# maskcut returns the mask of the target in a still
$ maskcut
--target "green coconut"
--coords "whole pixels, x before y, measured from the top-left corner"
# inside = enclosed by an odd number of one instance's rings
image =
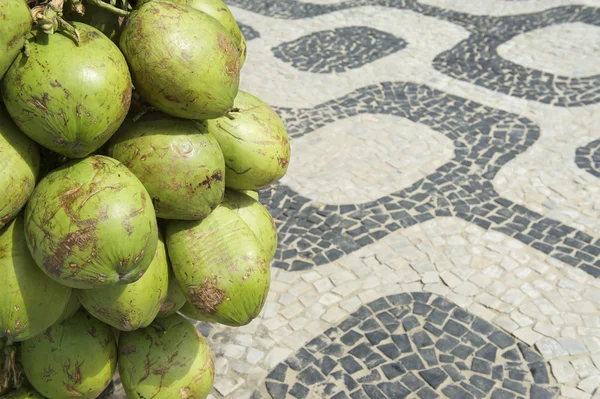
[[[0,228],[16,216],[23,207],[33,192],[40,167],[40,155],[38,146],[18,129],[1,104],[0,107],[0,194]]]
[[[128,167],[140,180],[149,192],[158,217],[168,219],[197,220],[206,217],[222,200],[225,187],[224,177],[225,171],[223,155],[217,141],[208,131],[205,122],[179,119],[160,113],[150,113],[135,122],[127,121],[111,141],[108,147],[108,155],[118,160]]]
[[[76,290],[72,290],[70,298],[68,303],[63,312],[59,318],[56,323],[60,323],[65,320],[71,317],[80,309],[81,305]]]
[[[25,44],[27,34],[30,30],[32,25],[32,19],[30,11],[24,0],[2,0],[0,3],[0,38],[0,79],[1,79]]]
[[[168,280],[168,291],[167,296],[165,300],[162,305],[157,317],[167,317],[179,311],[186,301],[185,296],[170,266],[169,268]]]
[[[258,191],[254,190],[236,190],[252,198],[257,201],[259,201],[259,195]]]
[[[87,290],[82,290],[78,292],[79,299],[84,308],[95,317],[119,330],[128,331],[148,326],[157,315],[167,295],[168,289],[168,268],[164,242],[159,239],[154,258],[144,275],[138,281],[125,285],[115,285],[103,288]]]
[[[159,399],[187,398],[202,399],[207,397],[211,389],[214,377],[214,365],[211,351],[203,337],[194,326],[180,315],[175,314],[168,317],[157,319],[150,327],[134,331],[121,333],[118,347],[119,367],[119,373],[123,387],[129,399],[144,399],[148,398]]]
[[[132,89],[127,63],[116,45],[98,30],[85,24],[76,22],[74,26],[79,32],[81,39],[79,46],[64,30],[49,36],[40,31],[28,37],[30,55],[20,54],[6,73],[2,82],[2,93],[7,110],[19,128],[36,142],[58,153],[73,158],[84,157],[101,147],[121,125],[129,109]]]
[[[260,242],[269,262],[273,257],[277,248],[278,238],[276,225],[272,217],[268,211],[260,202],[246,194],[228,189],[225,193],[224,199],[222,205],[237,213],[240,218],[248,225]]]
[[[22,387],[1,397],[7,399],[45,399],[43,396],[32,388],[28,387]]]
[[[49,398],[73,398],[92,399],[98,397],[109,384],[116,369],[117,355],[117,349],[115,339],[111,328],[93,317],[81,309],[70,318],[51,327],[42,334],[21,344],[21,361],[26,377],[33,387],[42,395]]]
[[[240,90],[235,100],[234,110],[225,117],[207,121],[210,132],[216,137],[224,154],[226,169],[226,178],[225,183],[227,187],[241,190],[261,188],[275,182],[285,175],[290,159],[290,146],[287,132],[281,120],[272,108],[255,96]]]
[[[211,321],[231,326],[241,326],[247,324],[259,314],[264,304],[270,285],[270,274],[269,263],[261,244],[250,228],[237,213],[224,206],[219,206],[206,218],[201,221],[169,221],[166,225],[166,242],[174,273],[189,303],[193,305],[198,311],[194,318],[198,320]]]
[[[142,184],[124,165],[109,157],[96,155],[80,160],[72,161],[50,173],[40,181],[26,207],[25,227],[27,244],[37,264],[47,275],[65,285],[82,289],[106,287],[116,283],[125,284],[135,282],[142,276],[154,257],[158,240],[158,232],[155,213],[147,191]]]
[[[142,98],[158,110],[177,117],[189,119],[206,119],[217,118],[226,114],[231,108],[238,90],[240,65],[237,43],[220,23],[210,16],[193,8],[161,0],[155,0],[143,5],[132,13],[121,36],[120,47],[129,64],[134,84]]]
[[[27,340],[41,333],[57,321],[68,304],[71,293],[71,289],[56,282],[46,276],[37,266],[31,256],[25,242],[24,231],[23,213],[21,213],[0,231],[0,281],[2,281],[2,290],[0,290],[0,338],[5,338],[10,342]]]

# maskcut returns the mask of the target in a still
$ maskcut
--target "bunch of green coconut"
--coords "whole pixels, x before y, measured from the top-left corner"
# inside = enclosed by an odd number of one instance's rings
[[[290,156],[289,138],[279,117],[266,103],[238,88],[246,51],[244,36],[227,6],[220,0],[44,0],[0,0],[0,282],[0,395],[9,398],[97,398],[107,388],[117,369],[128,398],[183,399],[206,398],[213,384],[214,372],[212,353],[190,319],[236,326],[246,325],[260,314],[270,287],[270,263],[278,243],[274,221],[258,200],[257,190],[279,180],[286,172]]]

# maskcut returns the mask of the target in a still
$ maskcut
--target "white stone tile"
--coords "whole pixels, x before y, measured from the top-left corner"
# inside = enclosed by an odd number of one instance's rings
[[[578,377],[577,373],[569,361],[565,360],[550,360],[550,364],[552,372],[558,383],[569,383],[577,381]]]

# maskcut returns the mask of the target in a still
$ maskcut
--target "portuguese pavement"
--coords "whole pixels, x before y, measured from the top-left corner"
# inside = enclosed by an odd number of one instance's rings
[[[211,399],[326,398],[337,399],[462,398],[600,398],[600,43],[600,0],[232,0],[228,1],[248,40],[248,58],[242,72],[241,87],[276,107],[291,135],[292,157],[287,176],[274,186],[261,191],[261,199],[277,220],[280,244],[272,266],[272,288],[262,314],[251,324],[237,329],[198,322],[215,355],[216,377]]]

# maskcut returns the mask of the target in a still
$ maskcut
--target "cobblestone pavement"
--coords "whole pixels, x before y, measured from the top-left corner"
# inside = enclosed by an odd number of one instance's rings
[[[249,325],[238,329],[201,323],[197,327],[207,336],[216,358],[216,378],[211,399],[308,398],[394,399],[399,398],[600,398],[600,119],[600,0],[229,0],[248,40],[248,58],[242,73],[242,87],[276,107],[289,129],[293,152],[288,174],[280,183],[260,193],[276,220],[281,244],[273,262],[271,292],[261,316]]]

